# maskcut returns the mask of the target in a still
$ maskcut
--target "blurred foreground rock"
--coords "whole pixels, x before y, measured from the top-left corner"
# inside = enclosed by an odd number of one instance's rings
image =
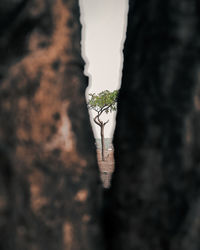
[[[83,74],[84,63],[81,57],[80,44],[81,25],[80,27],[78,1],[68,0],[7,0],[0,3],[1,22],[0,31],[0,163],[0,249],[5,250],[46,250],[91,250],[102,249],[102,242],[99,221],[101,194],[100,179],[98,175],[98,171],[94,141],[89,123],[88,113],[85,101],[85,89],[89,81]]]
[[[198,0],[169,0],[165,1],[155,0],[130,0],[130,5],[127,34],[124,52],[124,63],[122,83],[119,100],[116,131],[114,137],[116,170],[114,175],[110,192],[106,191],[106,208],[105,227],[108,245],[107,249],[124,250],[200,250],[200,242],[199,238],[200,232],[200,160],[200,77],[199,59],[200,45],[200,4]]]
[[[85,99],[85,90],[88,80],[83,74],[84,63],[80,55],[80,29],[78,1],[68,0],[1,0],[0,5],[0,164],[0,246],[2,250],[104,250],[100,221],[101,199],[101,190],[96,157],[95,142],[92,136]],[[112,250],[199,250],[200,216],[200,159],[199,155],[200,147],[200,90],[199,77],[200,19],[199,15],[200,5],[199,0],[170,0],[166,1],[152,0],[130,1],[127,36],[124,52],[124,65],[117,120],[117,126],[114,139],[116,168],[110,190],[105,190],[104,211],[104,226],[107,249]]]

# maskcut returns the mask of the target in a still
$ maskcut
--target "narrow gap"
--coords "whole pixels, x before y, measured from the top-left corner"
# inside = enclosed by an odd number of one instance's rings
[[[89,86],[86,92],[86,100],[88,103],[91,98],[88,94],[93,94],[97,95],[106,90],[112,92],[120,89],[123,60],[123,48],[125,39],[127,22],[128,8],[128,0],[103,0],[99,1],[89,0],[79,0],[82,28],[82,55],[86,63],[85,70],[85,74],[89,76]],[[104,112],[99,119],[104,123],[109,120],[104,129],[104,143],[105,147],[104,154],[104,161],[102,158],[100,127],[94,121],[94,117],[98,114],[94,109],[90,108],[89,110],[91,123],[93,130],[94,136],[96,140],[97,154],[101,177],[104,188],[110,188],[110,181],[114,168],[114,151],[112,142],[115,125],[116,111],[113,111],[107,114]]]

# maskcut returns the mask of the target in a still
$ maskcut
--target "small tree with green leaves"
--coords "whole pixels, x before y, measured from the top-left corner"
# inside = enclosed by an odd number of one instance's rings
[[[104,150],[105,147],[104,142],[104,129],[105,125],[110,121],[108,120],[104,122],[101,117],[101,119],[100,118],[104,112],[105,113],[109,113],[117,110],[117,102],[118,90],[111,92],[107,90],[104,91],[103,91],[98,94],[92,93],[94,94],[89,94],[90,97],[88,101],[88,107],[89,109],[93,109],[97,114],[93,119],[96,124],[100,127],[101,145],[102,146],[101,149],[102,160],[105,161]]]

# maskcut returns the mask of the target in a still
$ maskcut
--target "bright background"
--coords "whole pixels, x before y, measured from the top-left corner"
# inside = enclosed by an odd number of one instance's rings
[[[106,89],[112,91],[120,88],[121,74],[122,70],[123,58],[122,53],[125,36],[126,28],[128,5],[128,0],[79,0],[81,12],[82,34],[82,55],[85,61],[86,61],[85,74],[89,76],[89,86],[86,93],[86,98],[88,98],[88,93],[98,93]],[[112,138],[115,124],[115,118],[116,112],[111,113],[113,114],[105,115],[102,119],[106,121],[109,118],[109,122],[105,127],[105,138]],[[90,112],[92,125],[95,137],[100,138],[100,131],[98,126],[93,121],[92,117],[94,117],[95,113],[94,111]]]

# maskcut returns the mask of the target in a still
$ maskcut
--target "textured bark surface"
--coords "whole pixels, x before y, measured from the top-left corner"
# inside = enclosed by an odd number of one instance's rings
[[[199,127],[200,123],[200,94],[199,65],[200,31],[199,0],[170,0],[166,1],[154,0],[130,0],[130,5],[127,34],[124,52],[124,63],[122,83],[119,100],[116,130],[114,137],[116,171],[113,178],[111,190],[107,194],[106,235],[109,249],[122,250],[194,250],[200,249],[199,235],[200,231],[200,159],[199,155],[200,145]]]
[[[80,44],[81,25],[80,27],[78,0],[2,0],[0,4],[0,109],[0,243],[1,250],[17,250],[21,249],[38,250],[91,250],[102,249],[101,235],[99,227],[99,217],[101,197],[101,190],[93,136],[89,123],[88,113],[85,101],[85,89],[88,83],[87,79],[83,74],[84,63],[81,57]]]
[[[0,249],[5,250],[17,250],[21,249],[38,250],[104,250],[101,235],[101,228],[99,223],[101,203],[101,191],[94,145],[84,95],[88,80],[83,74],[84,63],[80,55],[80,40],[81,28],[79,20],[78,0],[0,0],[0,7],[0,185]],[[166,1],[154,0],[130,0],[127,36],[124,52],[124,64],[122,84],[114,143],[115,147],[116,171],[113,178],[111,190],[106,191],[105,204],[105,232],[108,250],[200,250],[200,235],[200,156],[200,82],[199,78],[200,26],[200,5],[198,0],[170,0]]]

